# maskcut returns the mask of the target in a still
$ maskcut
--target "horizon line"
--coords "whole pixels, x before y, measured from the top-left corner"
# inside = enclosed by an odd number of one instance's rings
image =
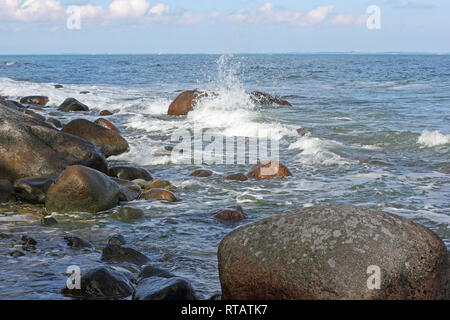
[[[450,52],[433,52],[411,51],[384,51],[380,52],[336,51],[298,52],[292,51],[294,52],[245,52],[223,53],[212,53],[198,52],[194,53],[171,52],[159,53],[155,52],[151,53],[77,53],[73,52],[61,53],[0,53],[0,56],[34,56],[57,55],[228,55],[226,54],[233,55],[334,55],[404,55],[450,55]]]

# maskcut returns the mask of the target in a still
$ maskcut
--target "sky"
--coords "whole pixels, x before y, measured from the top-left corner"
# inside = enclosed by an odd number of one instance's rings
[[[0,0],[0,54],[54,54],[77,53],[95,54],[194,53],[274,53],[355,52],[362,53],[395,52],[450,53],[450,0],[329,0],[317,1],[295,0],[214,0],[15,0]],[[380,10],[380,29],[367,28],[367,20],[372,18],[372,12],[367,13],[367,7],[376,5]]]

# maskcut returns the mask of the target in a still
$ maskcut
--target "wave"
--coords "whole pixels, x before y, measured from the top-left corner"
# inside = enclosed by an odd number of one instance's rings
[[[9,62],[7,61],[2,64],[7,67],[12,66],[17,64],[17,62]]]
[[[437,130],[433,131],[424,130],[421,134],[417,140],[417,143],[425,147],[433,147],[450,143],[450,134],[443,134],[438,131]]]

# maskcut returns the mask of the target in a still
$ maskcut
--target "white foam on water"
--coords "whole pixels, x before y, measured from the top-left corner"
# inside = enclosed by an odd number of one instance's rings
[[[343,147],[341,143],[335,141],[329,140],[323,140],[317,137],[313,137],[309,134],[306,135],[299,137],[297,141],[291,144],[288,148],[290,150],[301,150],[298,156],[298,161],[304,164],[311,165],[342,165],[354,163],[355,162],[343,158],[329,149]]]
[[[425,147],[433,147],[450,143],[450,134],[443,134],[438,131],[437,130],[433,131],[424,130],[421,134],[417,140],[417,143]]]

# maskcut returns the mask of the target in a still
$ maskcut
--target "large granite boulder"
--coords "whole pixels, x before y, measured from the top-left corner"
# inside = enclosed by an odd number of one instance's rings
[[[398,216],[369,208],[346,206],[321,206],[294,210],[236,229],[225,237],[220,244],[218,252],[220,278],[224,299],[248,299],[252,300],[283,299],[444,299],[449,285],[446,246],[433,232],[418,224]]]
[[[194,109],[199,100],[203,98],[208,96],[208,93],[202,91],[196,90],[192,90],[188,91],[183,91],[170,105],[168,111],[168,115],[173,115],[177,116],[182,115],[186,115],[190,111]]]

